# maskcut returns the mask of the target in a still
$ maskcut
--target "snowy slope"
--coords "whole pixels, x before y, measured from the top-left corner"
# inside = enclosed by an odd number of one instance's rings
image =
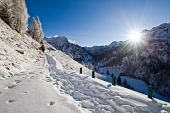
[[[13,30],[5,23],[0,19],[0,79],[4,79],[5,77],[9,77],[14,75],[14,74],[22,71],[26,69],[29,64],[38,60],[42,52],[38,49],[40,46],[40,44],[34,40],[29,36],[25,35],[27,34],[21,35],[17,33],[17,32]]]
[[[148,33],[149,38],[154,39],[163,40],[170,41],[170,23],[164,23],[160,25],[151,29]]]
[[[65,113],[133,113],[146,113],[150,112],[157,113],[170,113],[170,104],[157,99],[150,99],[145,95],[132,91],[122,87],[117,86],[113,86],[109,83],[96,78],[93,80],[89,74],[81,74],[74,70],[67,70],[62,66],[64,66],[61,61],[64,59],[58,59],[49,53],[47,52],[39,61],[31,65],[27,70],[16,75],[10,79],[5,80],[0,82],[0,112],[4,113],[11,113],[15,112],[20,113],[26,112],[30,113],[34,112],[39,113],[50,113],[54,112]],[[79,68],[79,64],[75,63],[74,66]],[[69,64],[74,62],[68,62],[68,66]],[[9,95],[12,93],[14,95]]]
[[[0,113],[66,113],[64,112],[71,113],[76,113],[74,112],[80,113],[82,108],[78,107],[78,102],[76,102],[71,98],[65,95],[60,94],[61,92],[52,85],[53,80],[50,78],[50,74],[48,69],[48,65],[46,61],[44,56],[40,61],[35,63],[31,66],[25,71],[18,74],[15,74],[15,76],[11,78],[4,81],[0,81],[0,101],[1,99],[0,106]]]
[[[83,73],[89,75],[93,74],[92,73],[92,70],[90,70],[84,66],[74,60],[67,55],[60,51],[55,49],[54,47],[47,43],[46,44],[47,49],[46,51],[47,57],[48,55],[49,54],[55,58],[53,59],[60,61],[60,64],[61,62],[63,68],[69,70],[73,70],[79,72],[80,72],[80,68],[82,68]],[[95,73],[96,77],[101,79],[105,76],[103,76],[97,73],[96,74]]]

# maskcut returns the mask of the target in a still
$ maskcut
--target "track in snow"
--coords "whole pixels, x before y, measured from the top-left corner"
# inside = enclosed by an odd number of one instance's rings
[[[57,69],[57,65],[62,65],[54,63],[55,60],[50,55],[46,55],[49,65],[50,75],[53,80],[51,80],[56,87],[60,92],[61,94],[65,94],[75,98],[73,99],[79,102],[81,107],[90,111],[94,113],[104,112],[111,113],[125,113],[129,112],[130,113],[134,112],[138,113],[149,112],[158,112],[166,113],[170,112],[170,105],[167,106],[167,104],[162,104],[158,102],[155,99],[151,100],[146,97],[146,95],[140,94],[136,92],[117,86],[113,86],[109,83],[102,81],[98,79],[93,79],[92,80],[91,75],[81,75],[73,71],[69,71],[62,69]]]

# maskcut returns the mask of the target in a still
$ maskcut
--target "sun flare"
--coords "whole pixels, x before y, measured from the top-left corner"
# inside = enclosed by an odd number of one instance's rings
[[[130,40],[134,41],[135,42],[140,40],[141,36],[140,32],[138,31],[132,31],[129,35]]]

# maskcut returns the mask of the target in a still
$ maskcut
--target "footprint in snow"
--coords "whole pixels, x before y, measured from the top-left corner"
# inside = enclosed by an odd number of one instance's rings
[[[20,94],[26,94],[28,92],[23,92]]]
[[[12,103],[16,101],[14,100],[10,100],[5,103]]]
[[[49,104],[50,106],[55,104],[54,100],[53,102],[52,100]]]
[[[34,79],[34,76],[29,77],[32,79]]]
[[[72,72],[69,74],[75,74],[77,72]]]
[[[30,74],[34,74],[36,73],[30,72],[28,73]]]
[[[52,82],[52,79],[47,79],[46,82]]]
[[[46,78],[51,78],[47,76],[46,76]]]
[[[21,76],[21,74],[14,74],[14,76]]]
[[[107,86],[108,88],[112,86],[113,85],[109,84]]]
[[[23,81],[19,80],[15,80],[16,85],[17,84]]]
[[[12,85],[7,87],[9,88],[7,89],[11,89],[17,86],[18,85]]]
[[[15,102],[15,100],[10,100],[7,102],[11,103]]]

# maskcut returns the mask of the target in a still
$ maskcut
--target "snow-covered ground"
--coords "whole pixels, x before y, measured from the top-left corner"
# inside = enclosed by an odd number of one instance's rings
[[[124,76],[119,77],[121,78],[122,85],[124,80],[128,81],[127,82],[127,84],[128,84],[132,87],[134,88],[132,89],[138,92],[142,93],[146,95],[148,94],[148,85],[144,82],[141,80],[136,79]],[[117,79],[119,75],[122,71],[117,69],[116,71],[116,69],[108,68],[101,68],[100,71],[104,77],[102,77],[102,80],[106,81],[111,83],[112,81],[112,79],[111,74],[113,73],[116,78]],[[156,98],[163,100],[167,102],[170,102],[170,100],[166,97],[162,95],[164,94],[160,95],[154,88],[153,92],[153,96]],[[109,71],[109,75],[107,75],[107,71]]]
[[[25,35],[27,34],[22,35],[13,30],[5,23],[0,19],[0,79],[2,79],[7,78],[12,76],[16,73],[18,73],[26,69],[28,65],[29,65],[33,62],[37,61],[42,53],[38,48],[42,46],[41,45],[30,37],[31,36]]]
[[[55,57],[49,53],[45,53],[39,61],[33,64],[25,71],[17,74],[13,77],[5,80],[0,80],[0,113],[23,113],[25,112],[32,113],[88,113],[92,112],[93,113],[150,113],[170,113],[170,103],[165,102],[154,98],[152,99],[147,98],[147,96],[137,92],[118,86],[112,86],[110,82],[106,82],[96,78],[94,80],[91,76],[91,73],[79,74],[79,71],[73,70],[66,70],[62,62]],[[75,67],[79,67],[78,64],[71,64]]]

